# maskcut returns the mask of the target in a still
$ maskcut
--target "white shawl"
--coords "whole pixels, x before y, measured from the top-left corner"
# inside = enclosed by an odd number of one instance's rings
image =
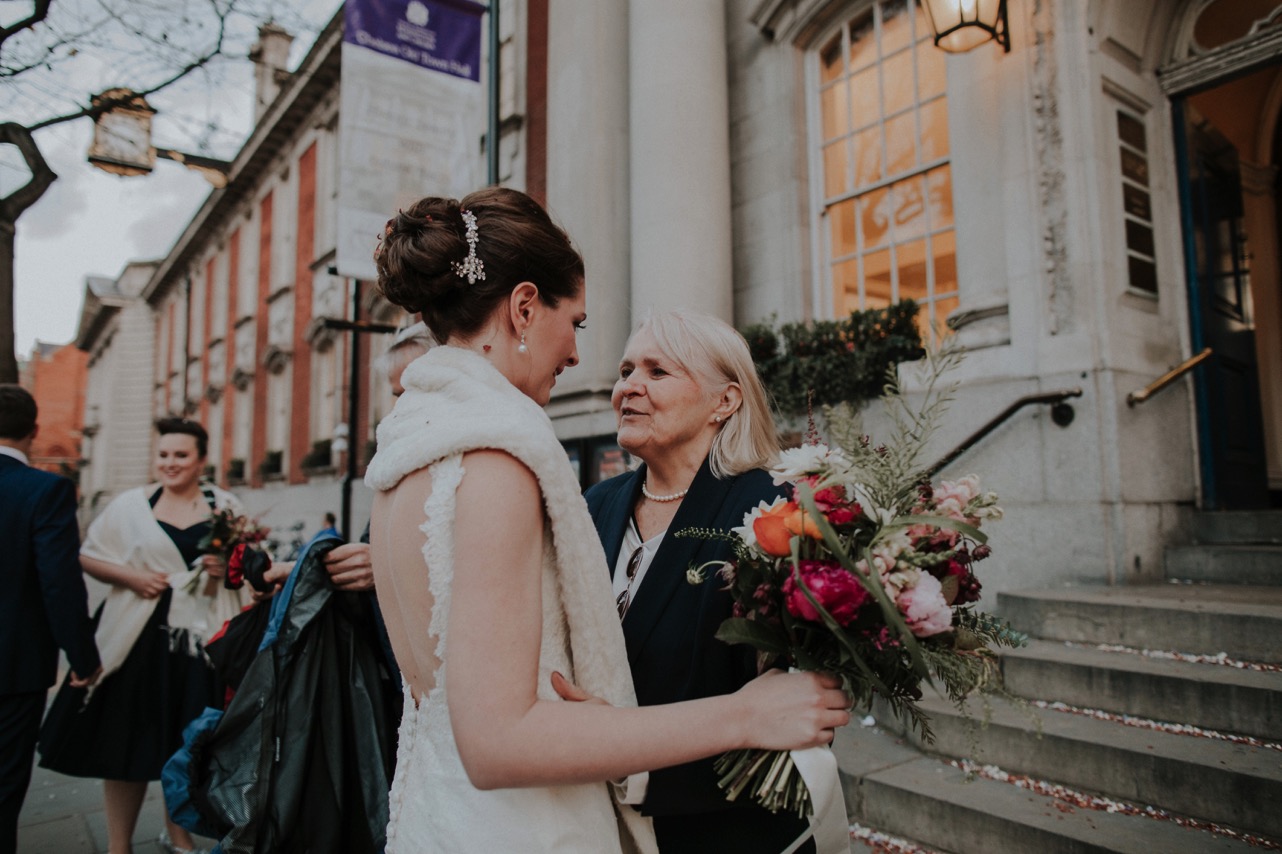
[[[178,548],[156,520],[148,501],[154,487],[132,489],[118,495],[90,525],[81,547],[81,555],[139,570],[166,574],[173,589],[167,621],[170,630],[186,630],[188,654],[198,655],[197,645],[219,630],[225,622],[239,612],[242,606],[241,592],[220,588],[211,596],[204,596],[202,590],[188,591],[194,585],[205,586],[197,580],[198,571],[186,565]],[[113,585],[105,601],[95,636],[103,668],[102,680],[122,666],[158,603],[156,599],[144,599],[125,586]],[[214,487],[216,506],[240,509],[239,501],[230,493]]]
[[[401,377],[405,390],[391,414],[377,427],[378,451],[366,470],[366,484],[375,490],[391,490],[404,476],[448,457],[478,449],[502,449],[526,465],[538,478],[551,528],[559,585],[567,623],[574,681],[585,690],[617,706],[637,705],[623,637],[613,600],[605,555],[573,470],[544,410],[512,385],[491,363],[469,350],[440,345],[413,362]],[[644,851],[657,851],[650,822],[629,806],[617,807],[630,839],[623,839]]]

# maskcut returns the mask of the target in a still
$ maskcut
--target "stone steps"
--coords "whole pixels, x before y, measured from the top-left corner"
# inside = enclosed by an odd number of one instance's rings
[[[1142,649],[1155,649],[1214,655],[1222,652],[1238,660],[1282,663],[1282,586],[1215,585],[1166,583],[1120,587],[1086,586],[1042,591],[999,593],[995,610],[1017,628],[1042,639],[1073,642],[1115,644]]]
[[[1234,545],[1214,544],[1177,547],[1166,549],[1164,568],[1166,578],[1216,584],[1282,585],[1282,545],[1248,544]]]
[[[1234,511],[1197,513],[1193,515],[1192,533],[1195,542],[1203,544],[1282,544],[1282,510],[1264,511]]]
[[[1164,852],[1247,852],[1259,850],[1242,841],[1162,820],[1083,807],[1006,783],[980,777],[970,778],[953,766],[922,754],[887,731],[852,725],[839,732],[834,744],[851,820],[912,841],[941,853],[966,854],[1156,854]],[[866,851],[856,844],[851,851]]]
[[[1282,750],[1282,672],[1143,654],[1168,651],[1282,665],[1282,511],[1193,514],[1192,543],[1166,550],[1168,582],[1119,586],[1085,586],[1002,593],[984,605],[1033,638],[1026,648],[1002,651],[1001,665],[1006,689],[1016,696],[1113,714],[1104,718],[995,700],[972,699],[969,718],[932,692],[920,705],[930,717],[936,740],[924,746],[916,735],[902,735],[903,723],[883,714],[881,728],[850,727],[835,743],[852,820],[944,852],[972,852],[1135,852],[1139,854],[1256,850],[1241,835],[1282,843]],[[1196,727],[1197,735],[1129,725],[1122,717]],[[969,760],[984,773],[969,780],[956,760]],[[1133,805],[1119,812],[1091,808],[1117,803]],[[1255,744],[1216,735],[1251,736]],[[1128,814],[1134,808],[1168,818]],[[1221,832],[1193,828],[1214,823]]]
[[[986,710],[979,700],[971,703],[970,718],[963,717],[948,700],[928,695],[920,704],[930,717],[935,741],[925,746],[914,732],[908,739],[929,752],[995,765],[1009,772],[1047,779],[1080,790],[1141,805],[1155,805],[1170,811],[1282,840],[1282,813],[1276,808],[1282,801],[1282,751],[1200,737],[1144,729],[1070,713],[1016,707],[1000,699],[991,699]]]
[[[1282,672],[1243,669],[1212,663],[1195,663],[1158,659],[1128,652],[1106,651],[1093,646],[1073,646],[1060,642],[1032,640],[1026,648],[1002,650],[1002,668],[1005,687],[1015,695],[1158,720],[1178,722],[1202,728],[1252,736],[1266,740],[1282,740]]]

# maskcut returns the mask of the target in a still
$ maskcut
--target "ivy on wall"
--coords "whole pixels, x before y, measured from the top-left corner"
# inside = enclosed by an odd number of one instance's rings
[[[916,360],[925,355],[917,323],[918,305],[912,300],[904,300],[885,308],[854,311],[845,319],[784,324],[776,329],[774,322],[754,324],[742,330],[760,374],[778,409],[784,415],[804,414],[807,410],[810,392],[815,407],[849,402],[855,405],[880,396],[884,388],[888,369],[902,362]]]

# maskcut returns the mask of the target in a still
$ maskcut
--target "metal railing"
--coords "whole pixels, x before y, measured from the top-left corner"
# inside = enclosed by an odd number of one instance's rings
[[[931,477],[955,460],[1003,424],[1024,407],[1042,404],[1050,405],[1052,420],[1061,427],[1066,427],[1072,422],[1074,415],[1073,407],[1065,401],[1069,399],[1082,396],[1083,392],[1080,387],[1027,395],[1016,400],[1003,411],[973,433],[950,452],[941,458],[927,470],[926,476]]]
[[[1212,348],[1206,347],[1199,353],[1191,357],[1158,378],[1142,389],[1129,393],[1126,398],[1128,407],[1134,407],[1145,402],[1156,394],[1172,384],[1182,376],[1209,358],[1213,353]]]

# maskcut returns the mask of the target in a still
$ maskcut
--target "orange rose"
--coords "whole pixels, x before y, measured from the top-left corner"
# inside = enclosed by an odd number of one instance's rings
[[[792,502],[787,502],[763,511],[752,523],[753,533],[760,547],[766,554],[777,557],[784,557],[790,555],[790,543],[793,533],[790,529],[788,519],[799,511],[798,506]]]
[[[822,534],[813,516],[800,508],[796,505],[792,504],[795,511],[786,519],[785,524],[790,533],[800,536],[804,535],[822,541]]]

